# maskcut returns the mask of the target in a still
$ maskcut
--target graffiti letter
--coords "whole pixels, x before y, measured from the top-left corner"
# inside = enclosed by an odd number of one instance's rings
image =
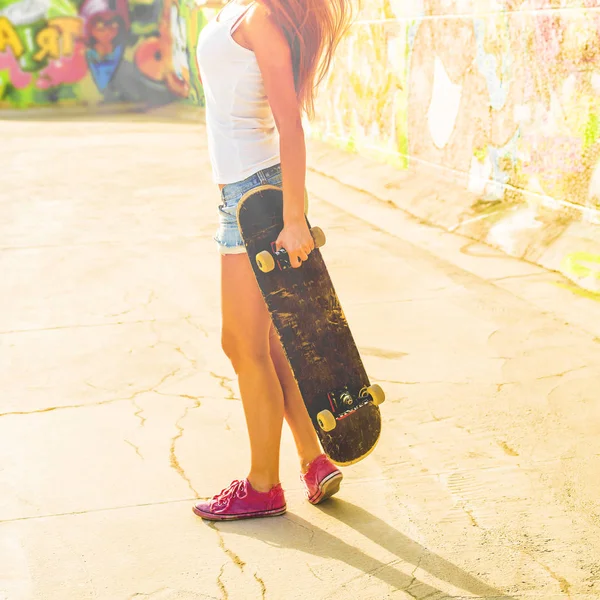
[[[61,46],[62,56],[67,57],[72,56],[74,49],[74,43],[76,39],[82,35],[83,29],[82,23],[79,18],[69,17],[52,18],[47,25],[57,28],[62,33]]]
[[[36,37],[36,42],[39,47],[39,51],[34,56],[35,61],[40,61],[48,57],[55,59],[60,57],[60,48],[59,43],[60,33],[56,28],[48,27],[40,31]]]
[[[7,47],[12,49],[13,54],[17,59],[23,54],[24,48],[15,30],[6,17],[0,17],[0,52],[4,52]]]

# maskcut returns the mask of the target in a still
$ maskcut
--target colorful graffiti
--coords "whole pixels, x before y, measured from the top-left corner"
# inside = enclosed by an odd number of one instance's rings
[[[561,270],[566,276],[577,284],[576,290],[583,292],[586,297],[590,297],[596,300],[600,300],[600,255],[582,251],[571,253],[565,257],[561,266]],[[569,286],[569,289],[575,289]]]
[[[406,167],[410,161],[466,175],[469,189],[489,201],[516,201],[524,190],[533,197],[558,199],[567,206],[589,209],[587,215],[600,207],[600,18],[596,0],[573,0],[565,10],[550,0],[478,0],[475,4],[454,0],[374,0],[366,4],[338,54],[333,71],[323,85],[314,132],[345,147],[361,151]]]
[[[130,103],[154,105],[180,100],[201,104],[203,97],[194,52],[195,41],[206,20],[205,12],[221,6],[222,1],[207,3],[201,0],[3,0],[0,10],[0,107],[26,107],[53,104],[73,104]]]

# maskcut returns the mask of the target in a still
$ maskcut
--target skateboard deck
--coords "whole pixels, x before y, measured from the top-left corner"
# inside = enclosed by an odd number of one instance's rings
[[[298,269],[291,268],[285,249],[277,254],[274,244],[283,227],[283,196],[280,188],[264,185],[249,192],[240,201],[237,214],[241,232],[255,275],[312,421],[324,451],[334,463],[342,466],[353,464],[363,459],[375,448],[381,434],[381,415],[378,405],[385,399],[381,388],[371,385],[320,251],[317,247]],[[316,229],[312,232],[318,246],[321,241],[322,232]]]

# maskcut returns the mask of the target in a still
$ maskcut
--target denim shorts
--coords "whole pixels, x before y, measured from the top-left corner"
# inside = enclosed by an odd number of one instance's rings
[[[271,185],[282,188],[281,166],[278,164],[260,171],[239,182],[225,185],[221,191],[222,204],[218,206],[219,214],[219,227],[214,238],[218,245],[220,254],[238,254],[246,251],[237,220],[237,207],[242,197],[248,192],[257,187],[264,185]],[[305,191],[305,213],[308,208],[308,197]]]

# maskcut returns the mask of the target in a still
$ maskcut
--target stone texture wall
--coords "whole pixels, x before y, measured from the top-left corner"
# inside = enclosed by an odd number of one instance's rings
[[[312,125],[312,135],[400,169],[413,169],[456,181],[465,190],[460,223],[477,220],[479,236],[515,255],[526,256],[529,232],[552,231],[543,241],[547,246],[563,233],[565,226],[581,223],[590,238],[600,239],[600,69],[600,2],[589,0],[368,0],[339,52],[333,70],[321,89],[317,120]],[[600,257],[592,252],[591,259],[593,289],[600,289]],[[569,253],[558,261],[565,266],[574,263]]]

